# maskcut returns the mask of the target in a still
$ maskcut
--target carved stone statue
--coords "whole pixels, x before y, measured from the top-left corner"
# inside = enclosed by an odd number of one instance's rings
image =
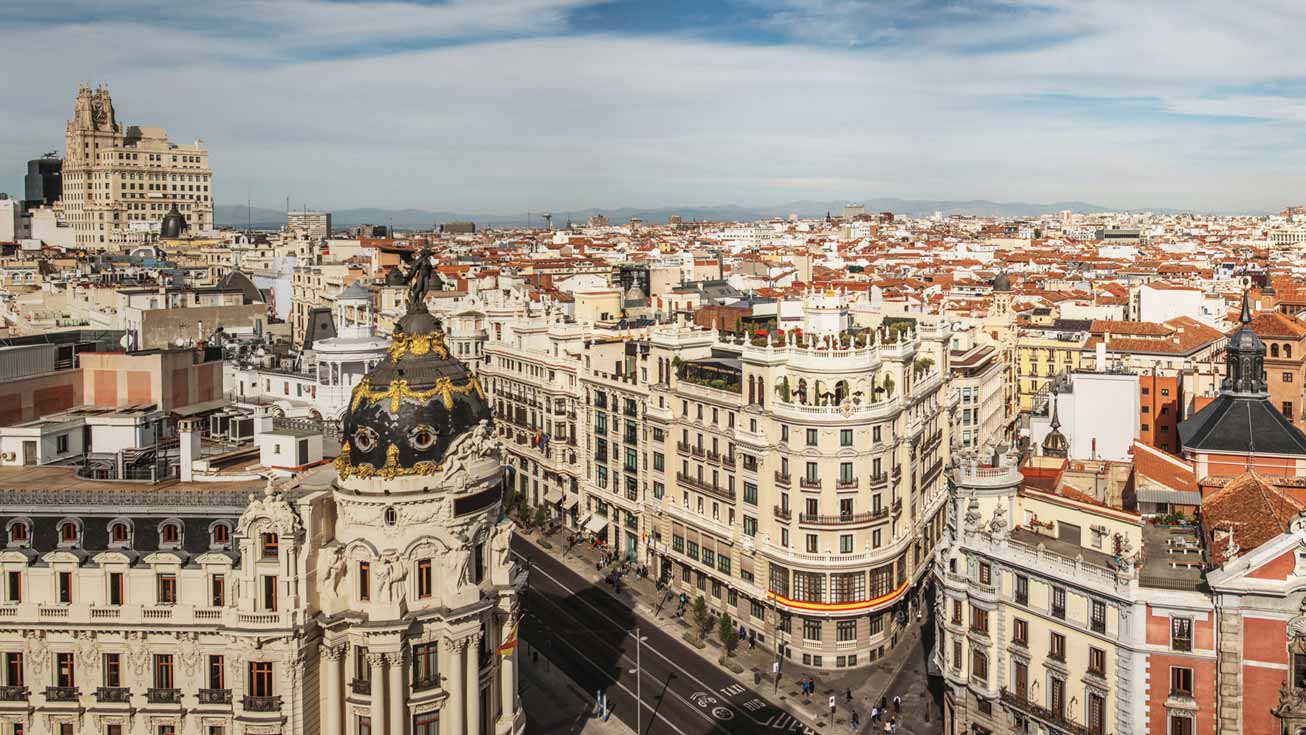
[[[965,531],[973,533],[978,530],[982,519],[977,500],[971,497],[964,518]]]
[[[421,309],[425,309],[424,300],[425,294],[430,290],[433,279],[433,272],[430,253],[426,250],[422,250],[414,261],[413,266],[408,278],[408,285],[409,311],[417,311],[420,304]]]
[[[344,576],[347,565],[344,546],[337,544],[333,550],[327,564],[323,566],[321,573],[321,583],[324,589],[335,593],[341,580]]]
[[[383,601],[388,602],[397,602],[402,594],[396,594],[396,587],[400,588],[397,592],[402,593],[402,581],[406,578],[407,570],[395,554],[389,554],[382,561],[378,570],[378,588],[382,595]]]
[[[1006,508],[1002,503],[999,503],[994,512],[989,525],[991,534],[996,537],[1005,537],[1009,527]]]
[[[1290,640],[1295,639],[1306,638],[1306,598],[1304,598],[1299,608],[1299,614],[1291,619],[1288,623],[1286,629],[1287,636]]]

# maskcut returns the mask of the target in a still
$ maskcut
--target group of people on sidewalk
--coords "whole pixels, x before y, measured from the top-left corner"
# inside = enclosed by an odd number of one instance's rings
[[[897,731],[898,723],[898,717],[901,712],[901,700],[900,696],[895,695],[892,701],[892,713],[889,709],[890,703],[887,696],[882,696],[878,706],[872,705],[870,712],[870,722],[878,725],[882,724],[884,733],[891,735]],[[847,704],[850,709],[850,726],[855,734],[861,726],[860,716],[856,709],[852,707],[853,695],[849,688],[845,693]],[[803,694],[808,695],[815,692],[815,684],[813,680],[809,679],[800,682]],[[832,694],[829,698],[829,706],[831,719],[833,719],[837,708],[837,698]]]

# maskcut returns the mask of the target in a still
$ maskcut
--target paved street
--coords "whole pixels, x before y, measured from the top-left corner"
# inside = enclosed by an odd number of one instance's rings
[[[630,671],[636,667],[634,631],[639,622],[630,609],[535,546],[519,540],[513,548],[532,562],[531,583],[525,608],[531,613],[521,635],[570,674],[586,692],[605,689],[614,714],[634,730],[636,678]],[[741,684],[738,680],[657,627],[649,625],[640,631],[647,639],[642,649],[643,734],[652,735],[715,733],[814,732],[793,715],[771,704],[763,694]]]

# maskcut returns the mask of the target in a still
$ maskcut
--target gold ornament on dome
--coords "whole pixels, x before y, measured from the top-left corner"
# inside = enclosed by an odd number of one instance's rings
[[[403,476],[429,476],[441,471],[441,465],[431,461],[419,461],[411,467],[403,467],[398,462],[399,449],[394,444],[390,444],[387,449],[385,463],[379,470],[369,463],[362,463],[356,466],[350,463],[349,458],[348,443],[334,462],[339,478],[344,479],[351,477],[366,479],[376,476],[388,480]]]
[[[448,359],[449,355],[447,347],[444,342],[444,332],[436,331],[429,334],[417,334],[395,333],[388,351],[391,360],[396,361],[406,354],[422,356],[433,352],[438,359]]]
[[[428,401],[437,395],[441,396],[445,409],[453,409],[453,395],[465,395],[474,391],[480,398],[485,399],[484,391],[475,377],[469,375],[466,384],[456,385],[450,378],[443,376],[437,379],[433,387],[425,390],[417,390],[410,388],[407,379],[394,379],[383,389],[373,389],[369,381],[366,377],[354,388],[350,411],[356,410],[363,401],[376,402],[384,400],[389,401],[389,412],[393,414],[398,412],[401,402],[405,399],[420,403]]]

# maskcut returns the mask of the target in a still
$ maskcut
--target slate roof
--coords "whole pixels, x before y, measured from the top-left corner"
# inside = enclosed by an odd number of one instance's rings
[[[1306,455],[1306,435],[1288,420],[1263,397],[1233,395],[1226,392],[1178,426],[1183,448],[1201,451],[1287,455]]]
[[[117,520],[125,517],[131,530],[129,545],[114,547],[134,560],[161,549],[160,528],[164,521],[175,517],[172,513],[161,513],[156,516],[131,515],[125,516],[100,511],[93,514],[63,513],[59,514],[37,513],[21,516],[9,514],[0,517],[0,545],[8,546],[10,539],[10,521],[20,518],[30,522],[30,550],[42,555],[60,548],[59,525],[66,519],[73,519],[81,524],[81,536],[76,546],[64,548],[88,561],[99,553],[110,549],[110,525]],[[215,549],[237,557],[229,543],[226,549],[211,548],[210,526],[217,521],[225,522],[233,535],[239,519],[235,517],[207,516],[177,517],[182,526],[181,547],[167,550],[179,554],[189,562],[200,555]]]

